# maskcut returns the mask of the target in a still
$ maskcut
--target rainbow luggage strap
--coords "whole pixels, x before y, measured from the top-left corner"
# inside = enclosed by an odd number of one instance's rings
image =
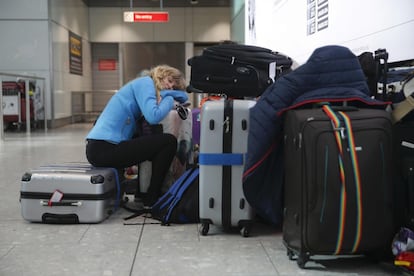
[[[347,136],[349,151],[352,164],[354,181],[356,188],[357,216],[356,232],[354,244],[351,252],[353,253],[357,252],[361,240],[362,218],[361,186],[359,167],[354,138],[350,119],[348,115],[340,110],[338,113],[343,120],[346,127],[341,127],[341,122],[330,106],[324,105],[322,108],[323,110],[331,120],[333,126],[335,138],[338,148],[339,153],[338,156],[340,175],[341,189],[340,203],[339,226],[336,246],[334,254],[337,255],[341,253],[343,243],[345,222],[346,218],[347,195],[345,177],[345,173],[343,163],[344,152],[342,143]],[[345,137],[344,131],[346,131],[346,135]]]

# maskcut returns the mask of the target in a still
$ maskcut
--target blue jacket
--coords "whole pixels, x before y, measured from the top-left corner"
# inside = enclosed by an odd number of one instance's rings
[[[136,131],[136,121],[143,115],[150,124],[157,124],[167,115],[174,105],[174,100],[181,102],[185,102],[188,98],[186,92],[174,90],[163,90],[160,92],[162,100],[157,104],[154,81],[148,76],[136,79],[128,83],[124,86],[116,93],[111,98],[98,118],[94,126],[85,139],[104,140],[115,144],[131,139]]]
[[[282,220],[283,196],[283,115],[284,111],[308,104],[325,101],[332,102],[341,102],[346,101],[351,105],[361,106],[362,105],[380,108],[385,108],[387,103],[381,102],[370,98],[370,92],[366,82],[365,76],[360,66],[358,58],[347,48],[340,46],[325,46],[315,50],[306,63],[290,73],[281,77],[265,91],[256,104],[250,111],[250,125],[248,137],[248,145],[243,180],[243,188],[246,199],[259,215],[273,224],[280,224]]]

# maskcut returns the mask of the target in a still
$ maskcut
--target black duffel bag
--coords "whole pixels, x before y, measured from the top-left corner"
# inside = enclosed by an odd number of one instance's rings
[[[187,92],[217,94],[224,94],[230,97],[255,97],[260,96],[269,85],[270,85],[280,76],[291,71],[292,59],[287,56],[269,49],[250,45],[232,44],[221,44],[219,45],[211,46],[204,49],[201,55],[188,59],[188,65],[191,66],[191,74],[190,83],[187,89]]]

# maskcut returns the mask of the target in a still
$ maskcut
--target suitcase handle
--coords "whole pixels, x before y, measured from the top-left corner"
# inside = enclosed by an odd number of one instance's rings
[[[210,81],[213,83],[217,83],[232,84],[237,83],[237,78],[229,77],[211,76],[206,76],[205,80]]]
[[[198,89],[194,87],[190,84],[190,85],[187,86],[186,91],[189,93],[206,93],[202,90]]]
[[[75,214],[60,214],[44,213],[42,216],[42,221],[43,223],[54,224],[78,224],[79,222],[79,217]]]
[[[347,103],[345,102],[344,101],[343,105],[331,105],[327,102],[319,102],[315,104],[314,107],[318,107],[316,108],[322,107],[326,105],[328,105],[330,109],[331,109],[336,112],[341,111],[345,112],[354,111],[358,111],[359,109],[358,107],[354,106],[344,105]]]
[[[331,106],[332,110],[335,111],[341,111],[345,112],[354,111],[358,111],[359,109],[357,107],[353,106]]]
[[[82,205],[82,202],[80,201],[72,201],[54,202],[50,202],[47,200],[41,200],[40,203],[43,206],[51,206],[49,207],[57,206],[78,206],[78,207]]]

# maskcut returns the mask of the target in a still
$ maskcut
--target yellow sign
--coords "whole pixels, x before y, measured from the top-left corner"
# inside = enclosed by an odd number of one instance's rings
[[[82,38],[79,36],[71,32],[69,32],[69,57],[70,73],[74,74],[81,75],[83,74],[82,57]]]

